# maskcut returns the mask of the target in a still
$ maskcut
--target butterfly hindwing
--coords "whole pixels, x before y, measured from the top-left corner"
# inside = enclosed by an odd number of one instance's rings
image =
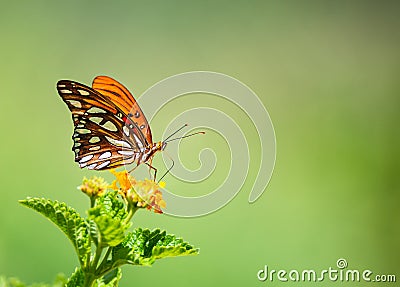
[[[135,161],[137,154],[140,150],[140,144],[136,143],[133,138],[126,135],[123,131],[127,127],[120,122],[114,117],[106,114],[101,116],[78,117],[78,123],[75,127],[73,136],[74,144],[73,149],[76,155],[75,159],[80,165],[80,167],[87,167],[90,169],[106,169],[131,163]]]
[[[139,126],[129,118],[121,108],[108,98],[91,88],[79,83],[66,80],[62,80],[57,83],[57,89],[60,95],[71,111],[74,123],[74,132],[73,137],[74,143],[73,150],[75,153],[75,161],[78,162],[81,168],[85,167],[98,170],[107,169],[121,166],[125,164],[133,163],[139,155],[141,150],[146,143],[146,137],[141,131]]]

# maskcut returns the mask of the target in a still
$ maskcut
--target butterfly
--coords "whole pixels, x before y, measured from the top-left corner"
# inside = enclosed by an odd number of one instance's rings
[[[122,84],[107,76],[98,76],[93,80],[92,87],[70,80],[61,80],[57,82],[57,91],[71,112],[74,125],[74,132],[72,137],[74,142],[72,150],[75,154],[75,160],[81,168],[86,168],[92,170],[103,170],[116,168],[129,164],[136,163],[136,167],[143,163],[147,165],[154,170],[154,180],[158,169],[152,166],[153,157],[156,153],[165,149],[168,141],[153,142],[151,128],[143,112],[134,97]]]

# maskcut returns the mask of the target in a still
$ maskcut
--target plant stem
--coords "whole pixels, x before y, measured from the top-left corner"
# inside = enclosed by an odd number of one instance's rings
[[[135,213],[139,208],[138,207],[130,206],[128,208],[128,214],[125,220],[125,223],[128,223],[132,218]]]
[[[95,205],[96,198],[93,196],[91,196],[90,199],[90,206],[92,209]]]
[[[103,270],[107,262],[107,260],[112,250],[112,247],[108,247],[108,248],[104,257],[103,258],[103,259],[98,268],[96,271],[97,274],[99,274],[103,273]]]
[[[85,273],[85,277],[84,286],[82,287],[91,287],[96,279],[94,275],[95,274],[89,273]]]
[[[82,269],[86,272],[88,270],[90,270],[90,266],[91,252],[87,257],[85,269]]]
[[[97,247],[96,246],[96,251],[95,256],[93,260],[92,267],[91,265],[91,270],[92,272],[96,272],[97,266],[101,256],[103,249],[101,246],[101,242],[100,241]]]

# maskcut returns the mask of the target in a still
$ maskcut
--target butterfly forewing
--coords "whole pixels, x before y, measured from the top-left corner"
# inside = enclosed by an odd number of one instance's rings
[[[66,103],[71,111],[74,123],[74,132],[73,137],[74,143],[73,150],[75,153],[75,161],[78,162],[81,168],[86,167],[90,169],[102,170],[121,166],[125,164],[133,163],[139,155],[141,150],[147,143],[147,136],[144,135],[137,123],[126,115],[126,108],[119,97],[115,96],[119,101],[113,101],[99,92],[91,88],[79,83],[66,80],[62,80],[57,83],[57,89],[61,97]]]
[[[106,98],[110,100],[117,105],[128,118],[137,125],[145,138],[142,139],[145,145],[153,144],[151,130],[149,124],[137,102],[129,91],[121,84],[115,80],[109,77],[105,76],[98,76],[93,80],[92,87]]]

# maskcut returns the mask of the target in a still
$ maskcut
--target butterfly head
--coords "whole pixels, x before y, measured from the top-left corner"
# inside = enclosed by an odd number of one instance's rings
[[[155,143],[154,147],[153,145],[153,150],[158,151],[164,151],[165,147],[166,149],[167,143],[165,141],[161,142],[162,141]]]

